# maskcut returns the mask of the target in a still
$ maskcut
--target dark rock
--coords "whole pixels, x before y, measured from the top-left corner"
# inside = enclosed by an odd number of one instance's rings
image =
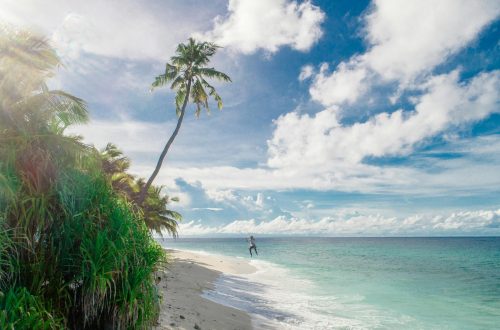
[[[182,315],[178,316],[182,319],[184,319],[186,318]]]
[[[195,323],[194,328],[195,329],[199,330],[202,329],[198,326],[199,325]]]

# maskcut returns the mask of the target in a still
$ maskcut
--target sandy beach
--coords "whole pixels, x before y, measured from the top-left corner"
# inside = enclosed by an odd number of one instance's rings
[[[157,284],[162,298],[159,325],[154,329],[215,329],[222,330],[226,329],[237,330],[252,329],[252,321],[250,316],[245,312],[213,302],[201,296],[204,291],[212,289],[214,282],[220,274],[239,275],[253,273],[256,269],[246,261],[234,258],[206,255],[174,250],[168,250],[170,261],[166,271],[160,273],[161,281]]]

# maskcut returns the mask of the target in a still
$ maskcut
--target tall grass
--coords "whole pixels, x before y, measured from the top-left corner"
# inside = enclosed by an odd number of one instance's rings
[[[43,301],[40,297],[34,296],[25,288],[21,288],[11,288],[7,291],[5,293],[0,291],[0,322],[0,328],[5,330],[28,329],[58,329],[63,328],[64,325],[62,319],[56,318],[46,310]]]
[[[164,259],[162,248],[153,240],[140,211],[136,211],[129,202],[114,191],[108,179],[95,165],[98,161],[93,152],[82,149],[79,163],[55,157],[53,150],[40,148],[31,153],[29,161],[24,159],[24,150],[20,150],[14,145],[7,146],[0,141],[0,170],[3,180],[2,187],[9,187],[10,193],[2,188],[0,225],[0,290],[4,304],[0,305],[0,315],[6,315],[1,322],[10,322],[19,317],[18,323],[8,323],[17,329],[34,327],[30,315],[39,315],[34,318],[40,320],[39,328],[56,328],[61,325],[75,329],[97,329],[109,326],[123,329],[148,327],[154,322],[158,312],[158,297],[152,276]],[[12,307],[21,310],[33,310],[33,313],[13,313]]]

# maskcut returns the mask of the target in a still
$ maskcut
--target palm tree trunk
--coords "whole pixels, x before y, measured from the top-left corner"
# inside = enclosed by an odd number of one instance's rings
[[[180,129],[183,119],[185,113],[185,109],[187,105],[189,99],[189,95],[191,86],[191,80],[188,83],[186,96],[182,106],[179,118],[175,129],[164,148],[160,156],[155,169],[145,185],[142,189],[139,196],[138,203],[139,206],[142,206],[143,203],[147,194],[147,192],[152,183],[158,174],[160,170],[165,157],[170,147],[177,135]]]

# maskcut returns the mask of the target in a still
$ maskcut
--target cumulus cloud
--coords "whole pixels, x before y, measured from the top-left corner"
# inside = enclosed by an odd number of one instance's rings
[[[259,217],[265,217],[281,215],[285,213],[284,211],[280,209],[275,200],[271,196],[267,196],[263,193],[259,192],[252,194],[242,192],[238,192],[234,190],[228,189],[216,190],[218,189],[208,189],[203,191],[210,201],[219,205],[232,208],[236,210],[243,210],[245,214],[254,214]]]
[[[373,83],[397,81],[401,84],[400,88],[429,73],[438,65],[444,62],[477,37],[480,31],[500,15],[500,2],[493,0],[474,1],[460,0],[445,0],[437,2],[430,0],[392,1],[376,0],[364,18],[365,26],[364,32],[368,48],[365,53],[353,55],[349,60],[340,63],[334,71],[330,73],[325,65],[315,77],[310,89],[312,98],[327,107],[355,102],[362,95],[368,91]]]
[[[455,71],[451,73],[434,77],[421,87],[426,92],[419,97],[412,112],[400,110],[390,113],[380,113],[365,122],[344,126],[339,123],[336,111],[331,109],[324,110],[313,116],[293,112],[282,116],[276,120],[276,127],[272,139],[268,141],[269,147],[269,166],[275,168],[306,167],[334,168],[340,163],[347,162],[351,164],[359,163],[369,156],[377,157],[407,154],[412,151],[413,146],[450,128],[480,120],[499,110],[500,71],[480,74],[466,84],[459,82],[459,73]]]
[[[368,70],[362,66],[357,67],[359,61],[354,59],[347,63],[341,62],[333,73],[328,72],[329,64],[322,64],[318,74],[314,76],[314,79],[309,91],[312,99],[318,101],[323,104],[330,107],[345,103],[350,104],[355,102],[368,88],[364,83],[368,75]]]
[[[487,0],[478,2],[458,1],[443,1],[438,4],[432,1],[374,1],[363,18],[365,26],[363,30],[368,47],[366,51],[341,62],[332,73],[324,62],[316,74],[312,68],[303,68],[298,79],[313,78],[310,90],[311,98],[326,107],[315,114],[300,114],[294,111],[280,116],[276,121],[272,138],[268,142],[268,166],[274,169],[312,178],[310,185],[331,187],[342,190],[349,185],[366,192],[375,187],[389,187],[393,191],[413,187],[420,191],[430,191],[445,187],[454,190],[475,190],[482,186],[478,182],[490,187],[486,179],[498,168],[497,160],[487,164],[465,156],[461,159],[425,161],[430,171],[412,166],[368,165],[367,159],[396,156],[407,156],[436,136],[443,136],[452,130],[482,120],[499,111],[500,71],[484,72],[462,82],[459,71],[433,76],[435,67],[445,62],[477,37],[483,28],[497,18],[500,12],[500,3]],[[370,116],[368,120],[345,124],[341,117],[345,105],[354,105],[373,88],[385,88],[393,105],[405,89],[413,95],[405,107],[395,111],[389,107],[383,112]],[[476,180],[457,180],[463,173],[464,165]]]
[[[228,7],[228,15],[224,17],[218,16],[215,20],[213,29],[202,36],[219,44],[245,54],[250,54],[262,50],[273,53],[283,46],[287,46],[300,51],[308,51],[322,36],[321,24],[326,16],[319,7],[313,5],[310,1],[299,2],[287,0],[229,0]]]
[[[179,193],[184,194],[189,196],[189,205],[180,205],[172,204],[184,217],[184,222],[187,222],[199,219],[203,219],[203,224],[208,225],[226,223],[238,218],[247,217],[251,217],[257,219],[263,219],[274,218],[281,215],[290,215],[290,213],[282,210],[275,199],[268,195],[261,192],[255,192],[227,190],[223,191],[209,190],[202,187],[200,183],[189,183],[181,179],[176,179],[174,185],[168,185],[168,194],[175,196]]]
[[[340,214],[316,220],[289,218],[285,216],[280,216],[268,221],[258,221],[254,219],[246,220],[236,220],[228,224],[219,226],[207,226],[194,220],[180,225],[180,234],[186,236],[195,235],[238,234],[311,235],[334,236],[367,236],[428,235],[500,235],[500,209],[495,210],[459,211],[444,215],[439,215],[418,214],[404,218],[368,214],[364,215],[356,212]]]
[[[445,159],[432,157],[418,160],[419,167],[401,166],[378,166],[360,163],[356,164],[340,163],[333,168],[320,167],[300,170],[296,169],[269,169],[239,168],[232,166],[202,167],[183,167],[169,166],[168,171],[162,171],[157,181],[168,186],[174,183],[175,178],[181,177],[191,183],[201,182],[204,188],[211,190],[215,189],[243,191],[256,190],[277,190],[296,189],[333,190],[351,192],[396,194],[459,196],[463,194],[470,194],[498,192],[500,184],[500,178],[497,174],[500,170],[500,146],[497,142],[491,149],[496,151],[479,156],[476,150],[462,154],[460,158]],[[148,168],[139,169],[138,174],[147,175],[152,170]]]

